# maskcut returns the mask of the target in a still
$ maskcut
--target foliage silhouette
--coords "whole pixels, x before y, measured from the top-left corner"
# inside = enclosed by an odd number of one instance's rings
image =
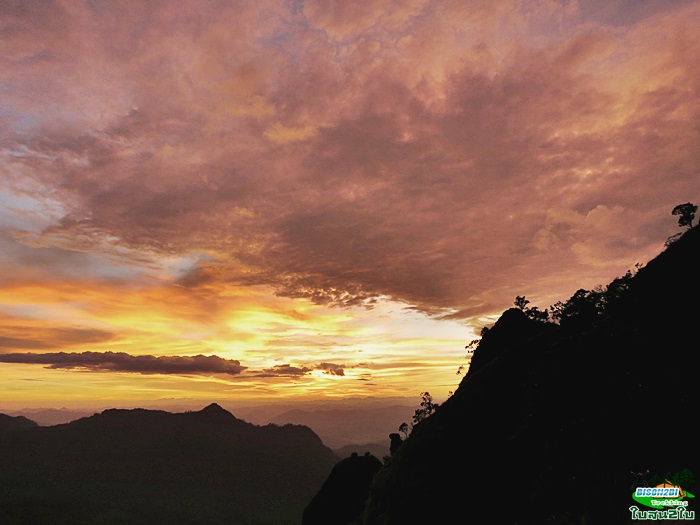
[[[421,393],[421,399],[420,408],[416,410],[413,417],[413,421],[414,425],[419,423],[431,415],[439,408],[440,404],[434,401],[430,393],[426,391]]]
[[[415,426],[416,425],[431,415],[440,407],[440,403],[434,401],[431,394],[427,391],[421,393],[421,399],[420,408],[416,409],[412,418],[412,422],[410,425],[403,421],[399,426],[399,432],[403,433],[406,438],[409,436]],[[396,441],[396,438],[401,438],[399,434],[391,434],[390,437],[393,445]],[[391,438],[392,435],[396,437]]]
[[[514,303],[518,309],[524,313],[526,317],[535,321],[562,324],[570,326],[575,325],[579,326],[594,324],[608,315],[622,298],[629,287],[631,281],[637,271],[644,266],[637,262],[634,271],[628,270],[623,276],[615,278],[606,286],[597,286],[593,290],[579,289],[566,301],[558,301],[548,309],[541,311],[536,307],[528,307],[529,301],[523,296],[516,296]]]
[[[515,306],[522,311],[525,311],[530,301],[525,298],[525,296],[516,296],[516,298],[514,302]]]
[[[697,212],[697,206],[689,202],[682,204],[680,204],[674,207],[672,211],[672,215],[678,215],[678,225],[682,227],[692,228],[693,224],[692,223],[695,217],[695,213]]]

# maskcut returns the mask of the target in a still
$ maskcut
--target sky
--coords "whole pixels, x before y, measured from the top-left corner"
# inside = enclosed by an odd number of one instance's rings
[[[93,403],[118,406],[152,400],[339,399],[357,397],[415,396],[427,390],[440,400],[456,389],[469,359],[465,347],[522,295],[543,310],[580,289],[603,285],[661,252],[667,238],[680,230],[671,208],[700,197],[700,2],[680,0],[372,0],[198,1],[164,2],[81,0],[35,2],[0,0],[0,395],[4,406],[70,406]]]

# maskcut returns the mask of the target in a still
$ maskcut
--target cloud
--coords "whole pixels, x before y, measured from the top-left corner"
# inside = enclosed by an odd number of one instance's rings
[[[319,364],[317,368],[324,371],[324,373],[332,375],[341,376],[345,376],[345,365],[342,365],[330,363],[324,363]]]
[[[168,356],[132,355],[121,352],[87,352],[73,353],[59,352],[57,353],[8,353],[0,354],[0,362],[8,363],[41,364],[52,369],[80,369],[92,371],[126,372],[144,374],[174,374],[179,375],[202,374],[206,375],[217,374],[239,375],[246,367],[240,365],[240,361],[211,356],[198,355],[194,356]]]
[[[572,210],[558,209],[549,209],[544,227],[535,234],[535,246],[540,250],[555,250],[563,246],[567,247],[580,263],[596,266],[607,266],[617,255],[620,264],[628,262],[626,258],[630,248],[639,242],[631,213],[620,206],[612,208],[601,205],[583,215]]]
[[[289,364],[276,365],[272,367],[264,369],[258,372],[251,371],[249,375],[260,377],[302,377],[316,370],[320,370],[325,374],[337,376],[344,376],[346,366],[332,363],[323,362],[314,366],[293,366]]]
[[[339,40],[360,34],[375,32],[382,33],[395,30],[410,23],[412,19],[419,15],[429,4],[426,0],[397,1],[375,0],[367,1],[361,5],[335,0],[330,1],[312,0],[304,3],[304,13],[314,26],[321,28],[333,39]]]
[[[66,279],[74,267],[97,269],[111,255],[144,267],[160,258],[205,254],[216,262],[194,263],[176,282],[194,292],[222,293],[227,287],[268,285],[280,295],[337,307],[373,306],[386,297],[402,301],[429,315],[487,314],[509,304],[524,286],[548,274],[559,291],[612,277],[630,264],[654,256],[674,226],[667,213],[675,204],[696,198],[695,177],[700,156],[698,63],[700,48],[692,33],[700,24],[698,4],[681,2],[597,2],[598,11],[575,2],[371,2],[360,10],[343,2],[258,3],[236,9],[215,0],[177,9],[163,3],[133,8],[79,4],[69,9],[51,3],[42,15],[6,6],[7,58],[0,66],[5,82],[2,111],[10,120],[0,131],[4,145],[2,157],[18,181],[30,179],[59,205],[43,228],[13,228],[15,260],[51,263]],[[99,252],[100,258],[76,255]]]
[[[53,346],[53,344],[42,341],[33,340],[16,338],[12,337],[6,337],[2,336],[4,337],[0,337],[0,348],[29,349],[43,349],[48,348]]]
[[[281,143],[306,139],[312,136],[316,130],[310,124],[300,128],[295,128],[287,127],[278,122],[267,128],[263,134],[265,137],[274,142]]]
[[[116,334],[104,330],[88,328],[31,327],[27,326],[14,326],[10,324],[3,324],[2,330],[6,335],[0,336],[0,349],[47,349],[68,346],[101,343],[115,339]],[[0,315],[0,320],[5,321],[4,317]]]
[[[314,369],[305,366],[299,367],[293,366],[289,364],[283,364],[281,365],[276,365],[272,367],[264,369],[257,373],[253,374],[258,377],[300,377],[306,375]]]

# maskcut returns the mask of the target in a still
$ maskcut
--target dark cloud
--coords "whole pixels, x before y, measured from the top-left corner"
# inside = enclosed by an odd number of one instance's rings
[[[127,372],[145,374],[173,374],[180,375],[201,374],[205,375],[218,374],[239,375],[246,367],[240,365],[240,361],[211,356],[198,355],[194,356],[167,356],[135,355],[119,352],[87,352],[73,353],[60,352],[56,353],[12,353],[0,354],[0,362],[9,363],[40,364],[52,369],[80,369],[94,371]]]
[[[275,365],[274,367],[263,369],[262,371],[252,374],[258,377],[274,377],[278,376],[285,377],[300,377],[306,375],[314,369],[307,367],[298,367],[287,364],[283,364],[281,365]]]
[[[317,369],[323,370],[325,374],[326,373],[331,375],[344,376],[345,374],[344,370],[347,366],[336,364],[323,362],[318,365]]]
[[[276,365],[273,367],[264,369],[257,373],[251,371],[251,375],[259,377],[300,377],[306,375],[315,370],[320,370],[329,375],[344,376],[346,366],[323,362],[312,367],[306,366],[293,366],[289,364]]]

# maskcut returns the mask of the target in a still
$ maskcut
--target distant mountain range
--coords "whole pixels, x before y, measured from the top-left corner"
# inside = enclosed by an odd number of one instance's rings
[[[516,307],[505,311],[495,325],[485,332],[473,356],[471,368],[454,394],[426,419],[417,424],[387,462],[374,475],[368,488],[364,479],[353,489],[348,486],[357,476],[346,468],[336,469],[307,507],[303,525],[389,525],[428,524],[551,525],[632,524],[633,491],[640,479],[683,479],[685,491],[697,496],[700,462],[697,450],[698,376],[697,360],[700,343],[697,329],[700,295],[700,226],[689,230],[644,267],[595,290],[579,290],[569,301],[556,305],[557,317],[545,319],[536,311]],[[337,507],[357,509],[353,514],[338,515]],[[688,510],[696,510],[696,499],[687,498]]]
[[[73,410],[65,409],[46,408],[44,409],[35,409],[9,410],[5,411],[5,415],[16,416],[24,416],[42,426],[48,426],[66,423],[73,421],[80,418],[89,416],[94,414],[94,411]]]
[[[0,522],[4,525],[22,524],[71,525],[122,524],[126,525],[185,524],[298,525],[304,507],[317,491],[338,459],[310,428],[299,425],[254,425],[237,418],[215,403],[199,411],[179,413],[144,409],[122,410],[112,409],[61,425],[39,426],[25,417],[0,415]]]
[[[242,419],[258,425],[266,425],[272,423],[278,425],[294,424],[308,426],[319,436],[325,445],[337,452],[340,457],[347,457],[353,452],[363,453],[368,450],[380,457],[388,454],[389,433],[394,432],[403,421],[410,421],[418,401],[417,395],[415,400],[399,399],[351,400],[341,403],[282,403],[236,407],[235,412]],[[84,417],[93,415],[96,411],[67,409],[44,408],[40,409],[6,410],[5,414],[13,416],[24,416],[42,426],[48,426],[66,423]]]
[[[319,409],[311,410],[293,409],[278,415],[271,419],[271,423],[282,424],[288,423],[301,424],[308,426],[321,436],[324,443],[334,449],[339,449],[345,446],[361,443],[384,443],[385,447],[384,455],[389,453],[389,433],[396,432],[401,422],[410,421],[416,408],[403,405],[389,405],[374,407]],[[418,405],[418,395],[414,404]]]

